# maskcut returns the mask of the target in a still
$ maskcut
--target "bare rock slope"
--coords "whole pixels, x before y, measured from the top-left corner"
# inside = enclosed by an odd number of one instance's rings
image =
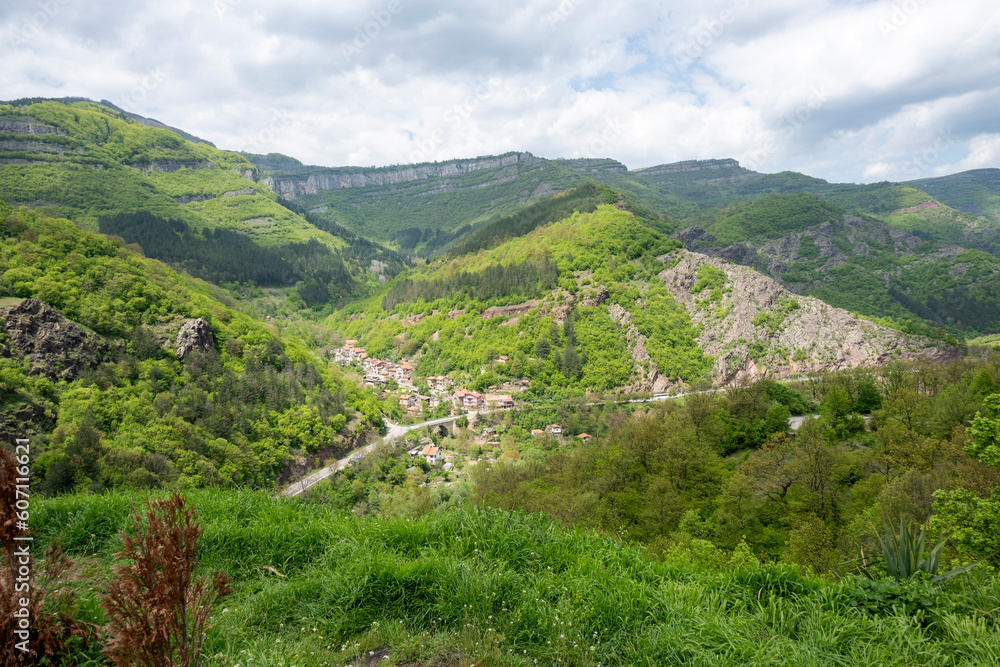
[[[863,366],[881,365],[893,359],[924,357],[943,358],[956,354],[951,348],[935,347],[929,340],[908,335],[857,317],[845,310],[833,307],[815,298],[793,294],[771,279],[750,268],[700,254],[683,251],[679,261],[659,274],[676,301],[684,306],[695,324],[701,327],[699,343],[705,353],[715,358],[714,381],[727,381],[743,376],[760,377],[766,374],[776,378]]]
[[[72,380],[83,370],[97,365],[102,359],[108,347],[101,337],[80,325],[67,319],[44,302],[29,298],[10,306],[0,307],[0,321],[8,344],[0,346],[0,356],[26,357],[31,361],[31,374],[42,374],[54,379],[58,378]]]

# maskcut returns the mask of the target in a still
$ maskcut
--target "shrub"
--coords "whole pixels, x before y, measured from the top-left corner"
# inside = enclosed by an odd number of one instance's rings
[[[196,522],[197,516],[185,503],[184,498],[175,493],[168,500],[150,501],[145,517],[135,514],[132,518],[131,532],[122,532],[123,550],[115,557],[130,560],[131,564],[116,567],[117,578],[101,601],[107,616],[106,632],[109,640],[105,653],[116,667],[136,665],[198,667],[206,625],[213,603],[231,590],[226,575],[215,573],[210,584],[205,576],[194,581],[196,542],[203,532]]]

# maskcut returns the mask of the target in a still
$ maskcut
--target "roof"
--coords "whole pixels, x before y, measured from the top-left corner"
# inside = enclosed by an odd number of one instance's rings
[[[545,431],[541,429],[532,429],[531,431],[532,435],[540,435],[545,433]]]
[[[582,439],[588,439],[592,438],[592,436],[586,433],[581,433],[576,436]]]
[[[439,447],[429,445],[425,446],[420,455],[427,456],[436,456],[439,452]]]

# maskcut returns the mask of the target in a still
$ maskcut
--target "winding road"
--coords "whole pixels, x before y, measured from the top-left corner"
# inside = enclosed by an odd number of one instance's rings
[[[403,425],[395,424],[383,417],[383,420],[387,427],[386,435],[373,443],[352,451],[345,457],[289,485],[282,490],[280,495],[294,497],[299,495],[320,481],[331,476],[354,461],[362,458],[373,451],[381,444],[402,436],[413,430],[452,422],[462,415],[455,415],[431,420],[411,425]],[[634,399],[623,401],[609,401],[601,402],[636,403],[654,402],[696,394],[714,393],[725,391],[725,388],[716,388],[707,390],[674,394],[655,394],[648,398]],[[798,430],[805,418],[804,415],[788,419],[791,430]],[[468,418],[473,419],[480,414],[489,414],[492,410],[480,410],[467,413]],[[591,403],[587,405],[596,405],[600,403]]]

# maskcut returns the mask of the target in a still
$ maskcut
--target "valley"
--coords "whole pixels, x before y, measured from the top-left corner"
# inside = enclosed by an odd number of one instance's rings
[[[523,151],[411,165],[320,168],[285,155],[234,152],[106,103],[74,99],[0,102],[0,434],[31,442],[32,525],[40,549],[58,541],[74,563],[63,614],[97,629],[109,618],[101,605],[131,512],[151,499],[182,493],[201,517],[200,571],[225,571],[234,590],[213,606],[205,664],[451,665],[748,663],[759,664],[993,664],[997,661],[1000,500],[1000,169],[983,169],[904,182],[834,183],[795,172],[758,173],[729,158],[677,162],[633,170],[611,158],[549,159]],[[886,537],[920,533],[921,573],[899,576]],[[102,664],[102,634],[66,648],[65,664]]]

